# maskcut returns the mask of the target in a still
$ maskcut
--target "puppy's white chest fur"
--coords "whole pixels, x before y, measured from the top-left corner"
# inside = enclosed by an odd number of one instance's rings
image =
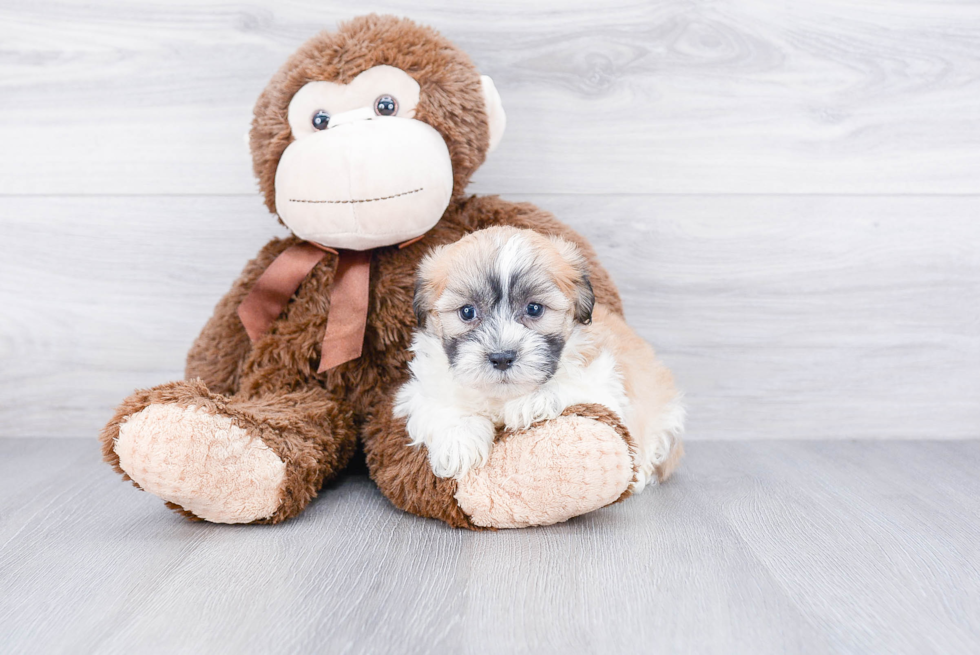
[[[623,378],[612,352],[595,349],[585,330],[576,328],[566,344],[555,375],[542,384],[533,386],[500,384],[478,389],[463,386],[454,378],[450,362],[439,339],[424,332],[415,334],[412,349],[416,356],[410,365],[412,379],[400,390],[396,400],[395,415],[407,418],[407,429],[414,445],[426,444],[434,472],[441,477],[461,477],[471,468],[481,465],[489,454],[497,428],[524,429],[539,421],[557,418],[567,407],[581,403],[597,403],[607,406],[624,421],[628,421],[629,403],[624,389]]]

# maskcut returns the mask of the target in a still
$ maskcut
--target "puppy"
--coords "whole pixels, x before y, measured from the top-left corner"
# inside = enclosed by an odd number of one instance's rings
[[[420,326],[413,339],[412,378],[398,391],[394,415],[407,418],[407,430],[414,444],[426,444],[431,467],[437,476],[459,478],[487,460],[498,426],[514,431],[560,415],[569,406],[580,403],[602,403],[620,417],[638,445],[639,472],[632,491],[669,476],[681,456],[684,413],[670,373],[657,359],[652,348],[628,327],[622,317],[595,302],[585,259],[573,244],[528,230],[497,226],[467,235],[456,243],[437,248],[420,263],[413,306]]]

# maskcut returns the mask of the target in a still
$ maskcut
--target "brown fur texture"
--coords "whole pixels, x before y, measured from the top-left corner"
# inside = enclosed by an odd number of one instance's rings
[[[281,251],[299,241],[294,237],[272,240],[246,268],[216,308],[187,357],[186,380],[138,391],[124,401],[101,435],[104,458],[121,472],[113,447],[122,420],[151,403],[174,403],[223,413],[252,435],[258,435],[288,466],[281,507],[272,517],[258,521],[274,523],[298,514],[324,484],[348,464],[360,434],[372,477],[393,504],[415,514],[436,518],[456,527],[476,528],[454,501],[455,482],[434,478],[423,450],[408,446],[403,427],[391,417],[391,399],[408,374],[409,347],[415,322],[412,306],[415,269],[429,248],[455,241],[469,232],[495,225],[510,225],[560,236],[577,244],[587,259],[596,299],[616,312],[622,312],[618,292],[587,241],[547,213],[527,203],[515,204],[493,197],[465,197],[462,192],[474,170],[483,162],[489,140],[478,72],[465,54],[431,29],[393,17],[366,16],[341,25],[337,32],[320,34],[301,47],[275,75],[257,102],[251,137],[255,171],[270,210],[274,211],[274,178],[278,160],[290,139],[285,109],[293,94],[310,80],[348,81],[371,66],[386,64],[404,69],[422,85],[416,117],[439,130],[449,147],[454,171],[454,197],[439,223],[421,241],[403,249],[388,247],[373,250],[368,322],[362,356],[318,376],[320,343],[329,313],[329,293],[338,259],[329,253],[311,272],[267,334],[251,344],[235,310],[259,276]]]

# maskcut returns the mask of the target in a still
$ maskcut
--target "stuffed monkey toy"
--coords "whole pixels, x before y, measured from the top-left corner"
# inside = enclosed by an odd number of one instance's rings
[[[499,435],[488,462],[459,480],[435,477],[422,446],[410,446],[403,419],[392,418],[393,396],[408,377],[409,344],[417,321],[412,309],[414,276],[419,261],[432,248],[484,227],[502,225],[529,228],[576,243],[588,259],[596,300],[621,314],[621,303],[615,287],[585,239],[533,205],[465,194],[469,179],[502,137],[506,118],[492,81],[479,73],[466,55],[435,31],[404,19],[370,14],[313,37],[288,59],[257,100],[250,137],[254,168],[266,205],[293,234],[269,242],[247,266],[217,307],[187,356],[186,379],[139,391],[124,400],[100,436],[105,459],[128,480],[189,518],[221,523],[277,523],[300,513],[326,482],[345,469],[360,443],[373,479],[390,502],[406,511],[470,530],[552,524],[623,499],[630,494],[635,474],[634,443],[615,415],[600,405],[576,405],[561,416],[516,433]]]

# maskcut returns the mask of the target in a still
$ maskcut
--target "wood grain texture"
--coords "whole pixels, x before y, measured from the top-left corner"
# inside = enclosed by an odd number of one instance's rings
[[[659,351],[688,395],[690,438],[951,438],[980,436],[980,221],[980,197],[520,196],[556,213],[590,239],[623,291],[629,320]],[[0,198],[4,229],[0,247],[0,359],[4,363],[0,384],[0,436],[94,436],[131,389],[181,378],[185,354],[218,299],[269,236],[283,233],[256,197]]]
[[[692,444],[686,462],[673,482],[609,508],[548,528],[482,533],[459,531],[397,511],[384,500],[367,478],[353,473],[323,493],[300,518],[278,526],[221,526],[189,523],[165,509],[158,500],[125,485],[99,460],[95,440],[0,440],[0,642],[5,653],[63,652],[82,653],[293,653],[297,652],[420,653],[804,653],[975,653],[980,647],[980,478],[980,442],[701,442]]]
[[[0,8],[0,125],[0,194],[251,194],[255,188],[243,140],[254,99],[287,55],[316,31],[368,10],[406,15],[437,27],[467,51],[482,71],[494,77],[508,111],[508,135],[475,180],[474,191],[488,193],[976,193],[980,170],[980,7],[974,2],[902,0],[832,0],[787,4],[776,0],[632,1],[553,0],[476,3],[441,0],[384,0],[354,7],[348,2],[231,2],[219,0],[124,3],[113,0],[79,3],[55,0],[6,2]]]

